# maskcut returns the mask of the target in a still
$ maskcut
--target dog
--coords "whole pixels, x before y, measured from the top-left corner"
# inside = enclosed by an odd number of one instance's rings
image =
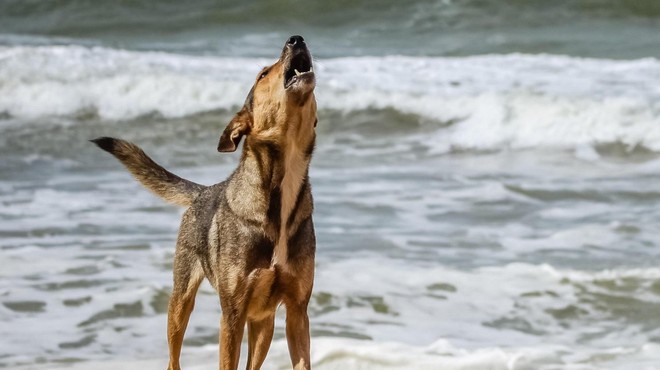
[[[307,309],[312,291],[314,277],[316,240],[312,216],[313,202],[308,171],[315,144],[315,129],[317,122],[317,109],[314,91],[316,83],[311,55],[302,36],[291,36],[286,42],[278,61],[260,71],[242,107],[222,132],[217,149],[221,152],[234,152],[245,136],[239,165],[226,181],[210,186],[204,186],[176,176],[156,163],[134,144],[115,138],[103,137],[92,140],[99,147],[115,156],[142,185],[166,201],[187,208],[183,215],[177,240],[173,266],[174,285],[168,308],[167,334],[169,350],[169,370],[178,370],[182,342],[199,286],[205,276],[219,294],[222,311],[220,327],[220,370],[237,369],[244,330],[247,323],[249,351],[247,369],[259,369],[265,360],[273,336],[275,311],[281,303],[286,307],[286,336],[293,369],[310,369],[310,336]]]

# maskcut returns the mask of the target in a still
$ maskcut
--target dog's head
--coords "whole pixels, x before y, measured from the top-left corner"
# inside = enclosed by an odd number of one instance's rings
[[[218,152],[231,152],[235,151],[242,137],[246,135],[259,141],[266,141],[280,143],[293,140],[298,141],[308,141],[314,138],[314,128],[316,124],[316,103],[314,95],[315,81],[311,55],[302,36],[291,36],[285,44],[279,60],[272,65],[261,70],[242,108],[233,118],[221,135],[218,146]]]

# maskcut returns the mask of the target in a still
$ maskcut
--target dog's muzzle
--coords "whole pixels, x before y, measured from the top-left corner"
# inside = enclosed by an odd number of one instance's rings
[[[302,37],[297,35],[289,37],[284,47],[283,54],[288,63],[284,73],[284,88],[287,89],[305,84],[312,84],[315,82],[315,78],[312,63],[312,57]]]

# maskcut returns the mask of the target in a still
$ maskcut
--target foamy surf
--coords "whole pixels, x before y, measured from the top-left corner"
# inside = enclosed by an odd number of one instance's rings
[[[497,55],[459,58],[417,57],[370,57],[317,60],[319,104],[323,108],[347,113],[369,109],[392,109],[403,114],[413,114],[432,127],[433,152],[444,152],[455,149],[550,148],[577,148],[585,158],[593,157],[593,153],[579,148],[604,144],[622,144],[631,149],[638,147],[660,152],[660,62],[654,59],[630,61],[597,60],[545,55]],[[241,104],[258,68],[273,61],[262,59],[187,56],[157,52],[139,52],[75,46],[0,47],[0,113],[18,119],[36,119],[55,116],[97,116],[102,120],[123,121],[153,113],[168,118],[182,117],[212,110],[234,110]]]
[[[647,309],[660,305],[660,268],[613,269],[592,271],[556,268],[547,264],[512,263],[502,266],[461,269],[430,263],[397,260],[363,252],[348,259],[321,258],[318,264],[315,291],[310,304],[313,364],[319,369],[595,369],[651,369],[660,357],[660,346],[651,339],[659,334]],[[0,258],[3,266],[24,265],[23,272],[9,271],[0,288],[7,298],[0,307],[0,317],[11,320],[12,325],[0,329],[0,334],[13,340],[2,345],[5,353],[14,353],[4,359],[8,363],[42,369],[59,368],[51,362],[83,361],[70,367],[76,369],[136,368],[147,369],[163,368],[166,361],[165,316],[162,306],[172,275],[162,267],[171,259],[172,249],[158,246],[132,250],[121,246],[132,241],[94,241],[95,248],[71,246],[65,249],[55,247],[7,249]],[[186,337],[193,342],[207,343],[217,337],[218,305],[216,294],[205,283],[200,293]],[[186,368],[199,369],[213,367],[217,361],[217,345],[198,346],[186,341],[183,364]],[[287,369],[289,360],[284,338],[275,341],[265,369]],[[39,365],[32,363],[40,353],[48,353],[49,364]],[[276,328],[276,338],[282,338],[283,322],[281,309]],[[48,327],[29,325],[36,314]],[[35,336],[41,336],[37,346],[29,345]],[[30,257],[40,255],[36,264],[29,263]]]
[[[653,344],[646,345],[642,348],[608,348],[576,354],[574,350],[568,347],[548,345],[534,348],[486,348],[470,350],[455,347],[447,340],[442,339],[425,346],[414,346],[393,342],[375,342],[335,338],[320,338],[312,342],[312,367],[319,370],[370,369],[407,370],[557,370],[580,370],[629,369],[631,365],[640,370],[654,370],[658,368],[649,355],[660,350],[660,346]],[[103,370],[126,369],[159,370],[167,367],[167,361],[164,357],[156,359],[91,361],[60,366],[45,366],[40,368],[44,370],[83,370],[90,369]],[[184,352],[181,362],[183,367],[192,370],[200,370],[213,368],[218,359],[217,346],[207,346]],[[272,345],[267,359],[262,368],[266,370],[285,369],[290,368],[285,340],[275,340]],[[598,358],[604,359],[590,364],[586,362]]]

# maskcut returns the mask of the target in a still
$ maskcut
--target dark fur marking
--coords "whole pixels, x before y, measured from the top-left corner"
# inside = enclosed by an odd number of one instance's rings
[[[271,190],[269,200],[270,198],[269,205],[266,215],[269,223],[274,226],[274,230],[279,234],[281,223],[281,216],[280,212],[281,208],[281,189],[278,187],[276,187]]]
[[[306,175],[298,191],[298,192],[294,206],[291,211],[288,217],[287,224],[287,229],[291,228],[296,218],[300,205],[301,205],[306,193],[308,184],[308,178]]]
[[[272,163],[276,163],[280,162],[281,156],[281,152],[279,147],[274,143],[267,142],[263,144],[267,150],[267,151]]]
[[[311,215],[303,220],[297,230],[288,240],[288,256],[289,260],[298,258],[301,255],[305,255],[313,257],[315,253],[315,244],[316,242],[312,217]],[[308,241],[304,239],[308,237]]]
[[[273,241],[264,236],[260,236],[252,245],[250,249],[249,256],[246,260],[246,270],[251,271],[257,268],[268,268],[270,264],[274,250],[275,245]]]
[[[315,137],[309,144],[307,148],[306,148],[304,152],[306,159],[309,159],[312,155],[315,148]]]
[[[100,137],[89,141],[95,143],[98,147],[112,154],[114,153],[115,143],[116,139],[109,137]]]
[[[269,142],[265,142],[263,145],[266,153],[266,157],[269,158],[269,163],[268,167],[270,171],[269,171],[264,179],[269,179],[270,183],[267,189],[271,189],[275,187],[279,187],[283,176],[281,161],[281,151],[279,147],[274,143]],[[281,201],[278,205],[278,208],[281,204]],[[279,222],[277,227],[279,230]],[[280,196],[281,199],[281,193]]]

